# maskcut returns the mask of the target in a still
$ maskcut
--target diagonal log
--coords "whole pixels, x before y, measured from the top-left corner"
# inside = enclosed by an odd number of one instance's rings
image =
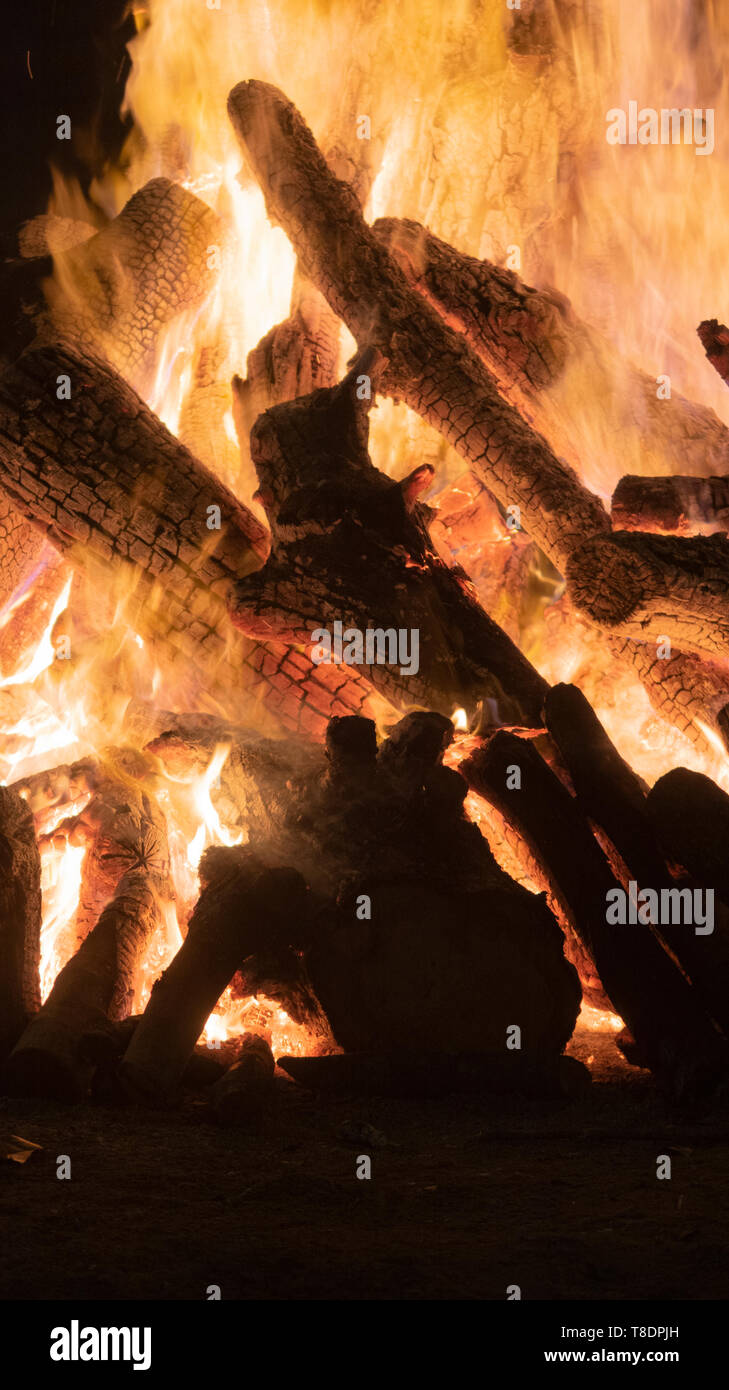
[[[128,594],[127,617],[129,624],[158,642],[185,685],[194,673],[190,661],[204,664],[208,678],[223,688],[243,662],[230,658],[227,647],[232,638],[223,600],[231,582],[259,564],[269,544],[263,527],[212,474],[182,446],[126,383],[107,365],[61,345],[30,348],[0,377],[0,480],[6,493],[71,561],[108,582],[110,571],[116,575],[117,595]],[[56,378],[68,374],[73,387],[70,401],[56,398]],[[207,529],[212,506],[221,529]]]
[[[696,936],[691,922],[682,921],[679,906],[689,883],[671,874],[658,841],[644,785],[620,755],[583,694],[573,685],[554,685],[545,699],[545,723],[563,758],[571,778],[578,803],[596,829],[596,835],[616,876],[626,889],[631,880],[641,889],[670,894],[653,930],[684,970],[709,1014],[728,1034],[729,1014],[729,929],[725,920],[715,923],[713,932]],[[681,861],[683,844],[702,838],[710,844],[724,839],[706,814],[700,829],[692,814],[689,825],[671,836],[671,860]],[[707,788],[706,809],[713,811],[716,801],[721,806],[725,828],[729,822],[729,798],[704,777],[699,785]],[[656,784],[679,782],[680,774],[670,773]],[[660,801],[660,792],[650,802],[655,807]],[[700,882],[715,882],[702,874]],[[693,786],[692,774],[683,773]]]
[[[567,298],[553,289],[533,289],[511,271],[459,252],[415,221],[383,217],[372,227],[401,267],[409,283],[441,314],[447,324],[463,334],[496,377],[501,391],[518,409],[526,409],[535,427],[545,435],[552,447],[576,466],[593,470],[609,488],[626,469],[641,474],[687,470],[703,476],[729,468],[729,430],[713,411],[672,391],[669,399],[658,398],[656,378],[617,357],[613,344],[578,317]],[[582,411],[583,401],[589,400],[589,411]]]
[[[729,658],[729,541],[722,535],[688,538],[628,532],[620,532],[594,537],[573,554],[567,566],[568,588],[575,605],[592,620],[624,636],[643,639],[668,637],[682,649],[725,659]]]
[[[54,335],[84,345],[87,351],[104,356],[143,396],[152,388],[162,332],[181,312],[198,307],[217,280],[216,259],[211,253],[221,241],[222,229],[218,215],[186,189],[165,178],[155,178],[133,195],[115,220],[85,243],[55,258],[53,279],[44,285]]]
[[[57,256],[54,264],[48,256],[12,266],[4,278],[0,354],[4,362],[12,362],[37,333],[48,342],[60,335],[74,342],[81,350],[105,356],[143,395],[152,385],[161,332],[182,311],[196,307],[213,286],[216,276],[210,267],[208,251],[220,238],[220,223],[213,211],[191,193],[161,177],[139,190],[112,223],[78,247]],[[21,583],[28,581],[41,561],[44,537],[6,495],[0,498],[0,541],[4,563],[0,580],[0,610]]]
[[[553,892],[593,962],[616,1012],[620,1013],[652,1069],[675,1096],[714,1086],[727,1068],[726,1045],[687,982],[648,927],[610,926],[607,921],[608,893],[618,886],[580,807],[544,761],[532,743],[501,730],[462,764],[460,769],[475,791],[493,803],[520,833],[550,879]],[[511,773],[516,766],[520,771],[519,786]]]
[[[428,421],[458,450],[503,505],[520,507],[524,526],[560,570],[581,540],[608,528],[609,522],[600,500],[583,487],[572,469],[559,461],[546,443],[499,394],[495,379],[470,347],[408,285],[403,273],[362,218],[356,195],[330,171],[302,117],[280,91],[266,83],[255,81],[241,83],[229,94],[228,114],[264,192],[270,218],[288,233],[304,269],[363,348],[375,347],[388,359],[380,388],[405,402]]]
[[[372,466],[367,451],[369,402],[357,400],[362,361],[339,386],[271,409],[258,420],[251,437],[251,449],[272,531],[273,552],[264,569],[237,584],[232,609],[233,620],[250,636],[308,643],[315,654],[320,639],[312,634],[340,620],[344,631],[406,633],[418,642],[417,662],[407,662],[387,643],[387,654],[351,653],[351,665],[367,675],[376,690],[397,706],[420,703],[449,716],[456,705],[472,710],[489,698],[497,702],[496,720],[538,726],[546,683],[472,597],[465,577],[442,563],[429,539],[424,511],[416,497],[430,481],[431,470],[423,466],[398,485]],[[373,354],[364,363],[372,375],[381,370]]]
[[[124,875],[111,902],[106,905],[92,931],[58,975],[48,999],[26,1029],[4,1067],[3,1090],[14,1095],[46,1096],[67,1101],[82,1100],[91,1078],[93,1066],[80,1044],[85,1033],[103,1029],[107,1019],[119,1019],[129,1011],[134,991],[135,975],[153,936],[162,923],[162,905],[167,885],[142,869],[135,869]]]

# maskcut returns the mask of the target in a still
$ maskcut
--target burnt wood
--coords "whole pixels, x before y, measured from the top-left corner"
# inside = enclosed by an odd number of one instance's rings
[[[502,731],[471,755],[461,766],[471,786],[499,809],[519,831],[551,882],[553,893],[594,964],[616,1012],[620,1014],[657,1077],[675,1097],[714,1087],[727,1068],[727,1047],[685,979],[648,927],[612,926],[607,923],[608,892],[618,886],[578,804],[540,756],[533,743]],[[521,769],[521,786],[507,787],[509,768]]]
[[[228,112],[239,140],[262,187],[270,219],[287,231],[304,271],[354,335],[361,349],[377,348],[387,362],[379,388],[404,401],[427,420],[459,451],[504,506],[519,505],[525,528],[560,570],[580,541],[609,527],[608,518],[598,498],[584,488],[571,468],[559,461],[547,444],[500,395],[495,378],[462,337],[447,327],[440,315],[411,288],[401,270],[374,232],[364,223],[356,193],[331,172],[299,112],[277,88],[258,80],[236,85],[228,99]]]

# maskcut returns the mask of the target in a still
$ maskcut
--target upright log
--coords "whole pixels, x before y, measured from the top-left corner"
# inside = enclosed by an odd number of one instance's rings
[[[545,763],[532,743],[501,731],[462,764],[462,771],[476,791],[492,802],[516,826],[551,880],[553,891],[594,963],[615,1011],[622,1016],[652,1069],[673,1095],[679,1096],[714,1087],[727,1068],[727,1046],[698,1002],[691,987],[647,927],[612,926],[607,923],[608,893],[618,886],[577,803]],[[512,769],[521,770],[518,787]]]
[[[212,1010],[243,960],[255,950],[264,951],[276,944],[285,945],[291,921],[299,924],[305,911],[306,887],[300,875],[288,869],[266,869],[260,859],[247,850],[220,852],[204,854],[199,871],[206,885],[191,917],[186,938],[174,959],[154,985],[148,1004],[119,1069],[121,1082],[133,1100],[152,1105],[164,1105],[175,1098],[187,1062]]]
[[[382,364],[373,353],[359,362],[339,386],[270,409],[258,421],[251,434],[251,449],[272,531],[274,552],[262,570],[235,585],[232,619],[248,636],[308,644],[313,659],[324,652],[317,631],[333,632],[338,620],[348,642],[347,661],[395,706],[417,703],[449,715],[459,705],[471,710],[488,699],[495,701],[500,721],[538,726],[546,684],[513,643],[476,603],[465,575],[444,565],[431,543],[427,528],[428,512],[416,500],[430,482],[432,469],[423,465],[398,485],[372,466],[367,450],[369,400],[357,398],[362,373],[377,381]],[[367,652],[364,633],[380,634],[381,650]],[[349,631],[362,634],[360,651],[349,649]],[[399,647],[402,635],[418,647],[409,655]]]
[[[40,987],[41,867],[32,814],[26,802],[11,788],[0,786],[0,1059],[4,1058],[20,1036],[29,1018],[40,1006]]]
[[[113,900],[105,907],[95,927],[58,976],[46,1002],[28,1026],[7,1061],[2,1076],[3,1089],[11,1095],[42,1096],[69,1102],[84,1098],[94,1068],[81,1044],[85,1033],[102,1030],[106,1018],[122,1018],[131,1005],[137,971],[149,943],[161,923],[162,897],[167,891],[166,885],[139,868],[124,875]]]
[[[626,890],[631,880],[639,890],[650,889],[659,895],[659,916],[652,929],[689,977],[706,1010],[729,1037],[729,927],[726,920],[715,920],[711,933],[696,935],[692,915],[684,921],[681,909],[688,892],[691,896],[694,884],[671,874],[660,846],[643,784],[615,748],[584,695],[575,686],[557,685],[550,689],[545,702],[545,721],[570,773],[579,805],[590,818],[615,875]],[[708,812],[718,801],[729,829],[729,798],[705,778],[707,784],[703,829],[709,835]],[[683,843],[678,824],[670,837],[674,851]],[[694,843],[695,829],[688,830],[689,847]],[[670,852],[670,860],[678,862],[681,854]],[[713,881],[701,874],[698,881],[709,884]],[[674,774],[668,774],[671,786],[675,786]],[[661,790],[655,804],[672,804],[661,801]]]
[[[499,394],[494,377],[464,340],[445,325],[439,314],[409,287],[403,273],[362,218],[356,194],[332,174],[300,114],[279,90],[257,80],[235,86],[227,101],[230,118],[264,192],[270,218],[288,233],[305,271],[364,348],[377,348],[387,361],[380,388],[402,400],[431,423],[463,455],[503,505],[521,507],[523,526],[562,571],[569,555],[586,538],[609,527],[608,519],[599,499],[582,486],[572,469],[559,461],[545,442]]]
[[[647,806],[654,828],[664,850],[671,860],[682,865],[701,883],[713,888],[729,905],[729,870],[726,853],[729,834],[729,796],[706,775],[684,768],[676,768],[658,779],[648,796]]]

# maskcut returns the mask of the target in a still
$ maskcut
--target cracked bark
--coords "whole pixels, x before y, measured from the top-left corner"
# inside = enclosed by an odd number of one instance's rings
[[[569,592],[576,606],[595,622],[625,637],[656,640],[668,637],[682,649],[723,659],[729,658],[729,541],[722,535],[682,538],[634,532],[619,532],[593,538],[573,554],[566,569]]]
[[[230,94],[228,108],[232,123],[263,189],[270,218],[288,233],[305,271],[364,348],[375,347],[388,359],[380,388],[402,400],[431,423],[459,451],[504,506],[520,505],[524,526],[558,567],[563,569],[570,552],[583,540],[610,525],[599,499],[582,486],[572,469],[560,463],[545,442],[499,394],[495,379],[465,341],[446,326],[438,314],[409,287],[403,273],[362,218],[355,194],[330,171],[299,113],[277,88],[256,81],[240,83]]]
[[[129,624],[155,642],[185,687],[194,676],[196,662],[203,668],[211,689],[233,689],[246,655],[236,648],[225,610],[225,594],[231,582],[259,564],[269,545],[264,527],[174,437],[110,366],[60,345],[30,348],[0,377],[0,451],[2,488],[71,561],[108,583],[110,572],[116,572],[117,596],[127,596],[126,613]],[[69,374],[73,384],[71,400],[58,401],[54,384],[59,373]],[[207,530],[208,507],[220,508],[221,530]]]
[[[692,470],[701,477],[729,467],[729,431],[713,411],[673,392],[667,400],[657,398],[656,379],[619,358],[610,342],[576,315],[568,299],[556,290],[530,288],[513,272],[459,252],[418,223],[405,219],[381,218],[372,227],[402,269],[410,285],[438,311],[448,325],[461,333],[495,375],[501,391],[517,409],[524,410],[558,453],[580,469],[600,450],[596,463],[610,484],[629,468],[635,474]],[[591,404],[587,413],[580,408],[586,396]]]
[[[145,868],[131,870],[120,879],[113,900],[105,906],[95,926],[60,973],[45,1004],[29,1024],[6,1063],[3,1075],[4,1090],[12,1095],[43,1096],[72,1102],[84,1098],[94,1066],[78,1047],[85,1033],[103,1028],[106,1020],[122,1018],[130,1009],[135,977],[148,945],[162,921],[161,900],[167,891],[165,883]]]
[[[251,449],[272,531],[272,556],[262,570],[237,584],[231,610],[234,622],[250,636],[311,643],[313,631],[340,619],[345,628],[416,631],[419,635],[418,670],[402,673],[403,662],[388,650],[388,662],[364,664],[363,655],[352,665],[367,675],[375,689],[398,707],[416,702],[449,715],[457,705],[473,710],[491,698],[499,707],[484,719],[538,726],[546,684],[506,635],[476,603],[465,575],[444,565],[431,544],[418,494],[430,483],[430,467],[417,468],[403,483],[394,483],[372,466],[367,451],[367,402],[357,401],[357,383],[363,370],[376,375],[380,368],[374,354],[358,363],[339,386],[271,409],[259,419],[251,435]]]

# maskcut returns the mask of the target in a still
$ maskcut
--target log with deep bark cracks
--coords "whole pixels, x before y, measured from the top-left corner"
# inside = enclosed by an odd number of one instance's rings
[[[618,886],[578,804],[529,742],[502,731],[462,763],[462,771],[476,791],[490,801],[513,823],[543,867],[572,927],[594,961],[605,990],[661,1083],[677,1098],[714,1087],[727,1070],[727,1047],[688,983],[647,926],[614,926],[607,923],[608,894]],[[520,785],[516,785],[513,768],[520,768]]]
[[[262,525],[178,442],[121,377],[101,361],[78,355],[62,345],[29,349],[0,379],[0,486],[72,561],[128,595],[126,612],[129,623],[158,644],[156,649],[186,685],[197,669],[204,668],[208,688],[229,690],[238,680],[245,653],[235,650],[235,636],[226,617],[224,597],[231,582],[259,565],[269,542]],[[73,383],[71,400],[56,399],[57,375],[66,373]],[[221,529],[207,529],[211,515]]]
[[[162,899],[168,886],[141,868],[127,872],[119,884],[114,899],[104,909],[94,929],[59,974],[45,1004],[29,1024],[6,1063],[2,1077],[3,1090],[13,1095],[43,1096],[66,1101],[78,1101],[85,1095],[94,1069],[81,1044],[84,1033],[101,1030],[107,1017],[118,1018],[129,1010],[134,990],[135,976],[152,936],[161,925]]]
[[[308,911],[306,886],[300,875],[289,869],[265,869],[263,862],[248,850],[218,851],[204,855],[200,866],[201,880],[206,884],[190,921],[187,936],[176,956],[154,986],[145,1012],[137,1028],[120,1067],[120,1078],[130,1097],[142,1103],[161,1106],[175,1099],[186,1064],[212,1010],[240,965],[253,951],[264,951],[278,944],[285,948],[291,922],[299,925]]]
[[[729,540],[724,536],[678,537],[619,531],[608,536],[595,536],[572,555],[567,567],[568,590],[576,607],[596,622],[627,637],[658,640],[668,638],[682,649],[729,659]]]
[[[377,348],[388,362],[380,388],[403,401],[432,424],[459,451],[504,506],[519,505],[524,527],[561,570],[572,550],[591,535],[610,525],[600,500],[583,486],[572,469],[559,461],[547,444],[500,395],[495,379],[464,339],[446,326],[438,313],[411,289],[399,267],[363,219],[355,193],[332,174],[300,114],[277,88],[258,81],[241,82],[229,95],[229,116],[264,192],[270,218],[288,233],[304,270],[357,339],[360,349]]]
[[[607,645],[618,660],[633,667],[638,675],[652,705],[661,718],[674,725],[698,748],[713,758],[716,753],[715,731],[729,751],[729,667],[722,662],[691,652],[684,652],[671,647],[670,656],[664,644],[659,657],[657,642],[606,634]]]
[[[161,332],[176,315],[199,304],[217,278],[208,264],[210,246],[220,239],[219,221],[210,208],[185,189],[159,177],[138,191],[115,220],[85,243],[58,257],[54,266],[49,257],[12,267],[4,277],[0,353],[3,364],[12,363],[36,334],[50,342],[60,334],[74,343],[81,352],[98,353],[119,369],[140,392],[146,392],[153,379]],[[0,540],[3,556],[0,607],[40,561],[44,538],[9,497],[0,497]],[[52,377],[53,393],[59,389],[59,379]]]
[[[626,890],[631,880],[636,886],[635,893],[645,889],[671,896],[658,900],[666,905],[652,928],[689,977],[707,1011],[729,1037],[729,927],[726,920],[715,922],[713,933],[697,936],[692,922],[683,921],[680,906],[692,884],[672,876],[660,847],[643,784],[617,751],[582,692],[570,684],[551,687],[545,702],[545,721],[569,771],[579,805],[597,828],[597,836],[616,877]],[[722,791],[718,794],[729,829],[729,800]],[[674,845],[680,844],[680,835],[673,835]],[[709,798],[714,784],[709,782]]]
[[[579,468],[587,466],[610,488],[628,463],[632,472],[647,472],[691,469],[701,476],[729,467],[729,430],[713,411],[673,392],[668,400],[658,398],[655,377],[620,359],[613,345],[576,315],[567,297],[552,289],[535,290],[510,271],[457,251],[418,223],[404,219],[380,218],[372,227],[397,261],[409,282],[443,317],[446,323],[463,335],[495,375],[505,397],[519,409],[527,409],[534,426],[543,433],[555,451]]]
[[[39,976],[41,909],[41,867],[32,814],[26,802],[13,789],[3,786],[0,790],[0,1058],[4,1058],[20,1036],[29,1018],[40,1007],[40,983]]]
[[[363,373],[375,380],[382,364],[374,354],[361,360],[339,386],[268,410],[257,422],[251,436],[251,449],[272,531],[272,555],[262,570],[236,585],[232,618],[249,636],[310,644],[312,659],[330,661],[322,644],[324,629],[333,637],[335,621],[341,621],[346,650],[338,657],[368,676],[376,690],[397,706],[420,703],[449,715],[457,705],[472,711],[489,699],[496,702],[496,721],[538,726],[546,684],[507,636],[476,603],[465,575],[445,565],[435,551],[427,530],[428,514],[416,500],[430,482],[432,469],[424,466],[397,484],[373,467],[367,451],[369,401],[358,400],[358,384]],[[359,651],[348,639],[361,637]]]
[[[167,881],[170,871],[165,818],[154,797],[143,783],[148,770],[147,761],[132,750],[106,749],[103,762],[85,758],[70,768],[70,776],[75,787],[88,789],[88,802],[79,812],[64,819],[53,829],[52,838],[56,844],[64,838],[74,845],[86,847],[78,905],[70,925],[76,944],[80,944],[91,930],[101,911],[114,895],[124,875],[140,869],[161,882]]]
[[[627,474],[620,481],[612,497],[611,518],[614,529],[680,535],[708,535],[729,530],[729,476],[693,477],[680,475],[646,478]]]
[[[272,1097],[275,1066],[274,1058],[269,1044],[264,1037],[253,1033],[245,1035],[242,1041],[238,1059],[213,1086],[210,1095],[213,1112],[218,1123],[227,1126],[244,1125],[260,1113]]]
[[[186,189],[164,178],[155,178],[134,194],[114,221],[83,244],[55,258],[53,279],[44,285],[52,326],[49,331],[105,358],[143,395],[152,385],[163,329],[184,310],[196,308],[213,288],[218,277],[211,249],[221,243],[221,223],[211,208]]]

